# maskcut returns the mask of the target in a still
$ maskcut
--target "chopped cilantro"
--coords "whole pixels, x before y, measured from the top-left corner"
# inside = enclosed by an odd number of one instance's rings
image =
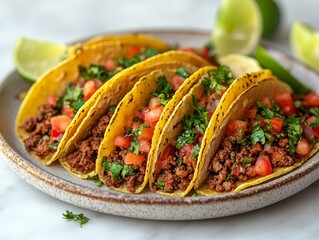
[[[125,164],[122,170],[121,175],[123,179],[127,176],[129,176],[133,175],[134,171],[134,169],[133,165],[129,165]]]
[[[77,112],[85,102],[83,99],[82,101],[83,95],[82,89],[78,86],[71,83],[70,82],[67,86],[67,89],[64,95],[60,97],[59,101],[58,102],[57,106],[60,110],[62,108],[65,102],[69,103],[70,107],[71,107]]]
[[[204,88],[206,96],[210,95],[210,89],[213,89],[217,94],[221,94],[222,91],[227,89],[227,87],[223,85],[223,83],[230,84],[234,81],[234,79],[228,67],[224,66],[221,66],[217,68],[208,72],[208,77],[204,77],[201,82]]]
[[[225,181],[228,181],[232,179],[232,178],[231,174],[228,174]]]
[[[104,159],[102,164],[105,170],[111,171],[112,175],[113,178],[117,180],[120,176],[124,179],[126,176],[133,175],[134,171],[134,169],[132,165],[125,165],[127,164],[122,165],[121,163],[117,162],[115,162],[111,163],[104,158]]]
[[[250,157],[245,157],[242,162],[242,165],[250,164],[251,163],[253,159]]]
[[[197,101],[193,96],[193,103],[195,107],[195,109],[193,113],[184,117],[182,123],[184,130],[181,135],[177,138],[176,145],[177,149],[181,149],[184,145],[193,143],[196,139],[197,135],[196,127],[200,132],[204,133],[207,127],[209,122],[207,109],[201,105],[197,107]]]
[[[187,79],[190,75],[186,70],[184,67],[181,67],[176,70],[176,74],[180,76],[185,79]]]
[[[104,66],[97,65],[91,64],[88,68],[81,66],[79,67],[79,71],[81,76],[84,80],[97,79],[103,82],[105,82],[112,78],[112,77],[120,71],[122,70],[121,68],[117,68],[113,71],[110,71],[106,70]]]
[[[258,110],[261,110],[261,113],[260,114],[262,117],[271,118],[275,117],[275,115],[273,111],[269,109],[267,105],[265,103],[261,102],[258,102],[256,103]]]
[[[139,154],[139,149],[138,138],[141,133],[144,127],[145,128],[150,128],[150,125],[144,124],[136,128],[131,131],[130,133],[133,137],[133,141],[131,141],[130,146],[128,150],[128,151],[132,152],[137,155]],[[130,135],[128,135],[128,130],[126,133],[127,136],[130,136]]]
[[[149,58],[154,56],[160,53],[157,49],[153,48],[148,48],[150,49],[142,49],[142,54],[146,56],[146,58]]]
[[[117,106],[114,105],[109,107],[109,111],[114,112],[115,112]]]
[[[164,191],[168,191],[167,190],[165,183],[165,180],[163,179],[159,179],[157,182],[157,186],[160,187],[162,187]]]
[[[120,60],[119,60],[121,64],[122,64],[124,68],[128,68],[136,64],[137,63],[138,63],[142,60],[138,57],[140,56],[135,55],[133,58],[129,59],[125,57],[121,57]]]
[[[96,177],[98,176],[91,176],[93,177],[88,177],[89,180],[93,180],[98,187],[100,187],[104,184],[103,183],[101,180]]]
[[[159,97],[159,103],[166,105],[168,101],[172,98],[174,94],[173,87],[167,80],[165,76],[159,76],[157,80],[157,85],[158,85],[155,91],[152,95],[154,97]]]
[[[200,147],[197,143],[194,147],[194,150],[192,154],[191,155],[192,158],[197,158],[199,154],[200,150]]]
[[[262,143],[260,144],[265,144],[266,139],[265,138],[265,134],[262,128],[258,125],[254,126],[254,127],[252,131],[252,134],[250,136],[250,141],[252,145],[254,145],[258,142]]]
[[[319,109],[317,108],[310,108],[309,112],[314,116],[316,117],[315,121],[311,122],[309,125],[310,127],[314,127],[319,126]]]
[[[183,157],[180,157],[177,159],[178,163],[178,167],[182,165],[183,161]]]
[[[285,124],[285,129],[287,133],[289,139],[290,153],[291,154],[295,153],[297,144],[301,137],[302,133],[302,128],[299,120],[293,117],[290,117],[286,119]]]

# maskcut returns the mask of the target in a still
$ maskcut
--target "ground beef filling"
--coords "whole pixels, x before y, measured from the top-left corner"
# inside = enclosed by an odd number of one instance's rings
[[[45,157],[51,153],[55,152],[58,144],[58,142],[50,139],[51,129],[51,125],[50,121],[51,117],[56,116],[59,111],[55,105],[45,104],[39,107],[39,113],[35,116],[27,118],[24,123],[22,127],[26,132],[30,133],[28,137],[24,140],[24,144],[27,150],[31,152],[34,152],[37,156],[41,157]]]
[[[112,186],[118,188],[122,185],[121,184],[125,182],[126,187],[130,192],[134,193],[136,190],[136,188],[142,184],[144,180],[146,168],[147,161],[145,161],[141,164],[132,165],[134,170],[132,175],[126,176],[125,177],[125,178],[120,177],[116,179],[113,175],[111,171],[104,170],[104,173],[103,171],[105,185],[109,187]],[[121,164],[121,165],[125,165],[124,160],[124,156],[126,155],[127,151],[128,150],[121,150],[121,148],[117,147],[116,148],[111,154],[107,161],[111,163],[117,162]],[[144,158],[147,159],[147,156]]]
[[[95,164],[100,144],[103,140],[105,131],[114,112],[109,110],[105,115],[102,116],[94,126],[87,137],[83,140],[75,143],[75,147],[76,147],[75,151],[70,154],[66,156],[66,160],[70,167],[75,170],[81,172],[86,172],[91,171],[95,169]]]
[[[197,159],[190,156],[183,155],[178,149],[174,148],[173,154],[164,159],[161,159],[158,163],[158,169],[156,170],[154,183],[152,187],[153,191],[162,190],[169,193],[179,189],[185,191],[189,185],[193,177]]]
[[[296,153],[293,156],[289,155],[289,149],[288,138],[280,139],[274,142],[266,151],[259,142],[252,146],[247,145],[243,146],[239,146],[236,141],[232,141],[225,136],[222,141],[220,150],[215,155],[211,161],[209,167],[209,172],[211,173],[207,182],[210,189],[219,192],[228,192],[234,190],[236,187],[235,182],[244,182],[255,177],[257,174],[255,171],[254,166],[256,161],[260,155],[267,155],[271,161],[271,165],[274,167],[287,167],[291,166],[296,162],[301,160],[306,157]],[[251,162],[247,164],[245,162],[245,158],[250,158]]]

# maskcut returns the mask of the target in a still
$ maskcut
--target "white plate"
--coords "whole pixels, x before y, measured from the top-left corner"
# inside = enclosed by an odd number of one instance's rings
[[[260,185],[242,191],[238,193],[227,193],[212,197],[188,197],[180,199],[159,196],[147,191],[137,195],[133,194],[124,194],[109,190],[105,187],[97,187],[93,181],[78,179],[68,173],[57,163],[49,167],[42,165],[30,156],[18,139],[14,131],[14,123],[19,106],[22,102],[16,97],[22,91],[27,89],[31,86],[13,71],[3,82],[0,88],[0,147],[9,164],[15,172],[33,186],[54,197],[81,207],[109,214],[131,217],[149,219],[184,220],[205,219],[238,214],[267,206],[284,199],[304,189],[319,178],[319,155],[317,154],[306,162],[303,166],[288,174]],[[318,74],[299,63],[289,56],[267,44],[267,50],[296,76],[318,92],[319,88],[319,78]],[[195,31],[167,31],[142,31],[172,43],[178,43],[182,45],[199,47],[207,42],[209,34]]]

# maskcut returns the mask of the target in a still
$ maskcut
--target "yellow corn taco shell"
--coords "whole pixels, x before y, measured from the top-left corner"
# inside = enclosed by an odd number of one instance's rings
[[[145,105],[151,93],[155,91],[157,87],[157,80],[159,76],[164,76],[168,79],[175,74],[177,69],[180,67],[184,67],[188,73],[192,73],[199,68],[180,61],[179,65],[155,71],[142,77],[134,87],[123,99],[119,104],[117,109],[106,131],[104,139],[100,147],[96,166],[99,177],[103,182],[103,169],[102,165],[103,157],[108,157],[115,149],[114,141],[116,136],[124,134],[124,127],[127,121],[127,120],[133,118],[132,117],[139,109]],[[141,192],[144,188],[147,185],[154,152],[153,146],[155,146],[169,117],[172,113],[176,105],[191,88],[195,85],[198,78],[194,78],[190,77],[184,81],[184,82],[175,93],[172,99],[166,104],[159,121],[157,122],[152,140],[152,147],[148,155],[146,169],[143,183],[137,187],[135,193]],[[111,188],[122,192],[131,193],[126,187],[126,181],[118,188],[112,186]]]
[[[257,85],[253,86],[243,93],[237,101],[230,105],[229,109],[220,110],[224,112],[225,117],[221,119],[221,123],[218,127],[218,134],[215,134],[207,144],[203,151],[204,156],[202,165],[199,173],[200,177],[195,188],[196,192],[201,195],[211,196],[219,193],[208,188],[208,187],[205,183],[208,176],[207,168],[211,158],[212,158],[218,149],[220,144],[223,137],[226,133],[226,128],[229,121],[241,118],[243,115],[243,110],[258,101],[263,97],[267,96],[271,98],[275,95],[286,92],[292,92],[291,88],[286,84],[282,82],[275,78],[269,78],[262,81]],[[243,183],[237,183],[234,192],[237,192],[246,188],[262,183],[266,181],[282,175],[289,172],[303,164],[303,162],[301,161],[289,167],[279,167],[273,168],[273,173],[263,177],[256,177]],[[318,151],[318,145],[319,144],[315,145],[310,154],[309,157]]]
[[[185,197],[193,188],[195,183],[200,176],[199,170],[203,163],[202,163],[204,154],[203,152],[206,147],[208,139],[210,139],[213,135],[218,133],[216,128],[225,116],[224,111],[228,110],[233,102],[247,89],[256,84],[262,79],[272,76],[272,73],[268,70],[263,70],[258,72],[243,75],[235,80],[224,94],[216,110],[210,120],[208,125],[202,142],[197,160],[196,167],[191,181],[185,191],[180,190],[176,190],[170,193],[161,190],[157,190],[156,193],[167,196],[174,197]],[[184,117],[194,111],[193,100],[193,96],[198,99],[204,93],[204,88],[200,80],[207,77],[209,71],[213,69],[212,67],[204,67],[190,77],[198,78],[198,82],[189,92],[176,107],[164,129],[156,147],[154,153],[149,184],[151,190],[156,178],[155,173],[157,163],[164,151],[166,147],[176,140],[183,130],[182,125],[182,121]]]
[[[66,159],[66,156],[71,153],[76,149],[76,143],[86,138],[95,122],[106,113],[110,106],[117,106],[122,99],[132,88],[139,79],[157,69],[161,70],[164,72],[179,68],[180,66],[184,66],[188,71],[193,72],[199,68],[210,64],[207,61],[193,54],[176,51],[169,51],[146,60],[120,72],[98,90],[93,97],[96,97],[87,113],[87,117],[72,135],[60,155],[59,160],[62,166],[77,177],[84,178],[91,177],[96,175],[96,171],[94,170],[86,172],[81,172],[72,168]],[[117,112],[113,115],[118,115]]]
[[[162,52],[168,50],[168,45],[163,41],[146,36],[137,36],[133,35],[127,38],[127,42],[110,40],[109,42],[104,42],[100,44],[94,44],[80,48],[72,55],[52,69],[42,75],[30,89],[20,107],[16,120],[16,132],[21,141],[27,138],[29,134],[22,128],[23,123],[28,117],[37,115],[38,107],[45,104],[48,96],[60,96],[65,92],[68,83],[74,83],[78,81],[79,77],[79,66],[87,67],[91,64],[103,64],[106,60],[120,57],[125,55],[133,45],[148,48],[154,48]],[[94,96],[79,110],[66,131],[56,151],[43,158],[41,158],[31,152],[32,155],[38,160],[44,164],[48,165],[58,158],[57,157],[69,138],[74,135],[77,128],[81,123],[96,100],[100,95],[100,93]]]

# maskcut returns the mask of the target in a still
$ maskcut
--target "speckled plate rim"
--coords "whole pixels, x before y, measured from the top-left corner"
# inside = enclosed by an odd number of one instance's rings
[[[52,174],[49,167],[44,170],[40,168],[31,162],[9,144],[0,131],[0,148],[11,168],[32,185],[44,192],[59,199],[79,206],[98,211],[116,215],[141,218],[154,219],[181,220],[198,219],[202,219],[226,216],[249,211],[266,206],[290,196],[304,189],[319,178],[318,170],[319,164],[318,154],[311,158],[302,166],[294,171],[276,179],[254,187],[249,188],[237,193],[233,193],[223,194],[211,197],[206,197],[200,196],[196,197],[176,198],[171,198],[159,196],[154,197],[152,193],[143,193],[138,195],[132,194],[125,194],[107,190],[92,186],[85,186],[79,185],[65,179],[60,178]],[[235,203],[244,200],[247,204],[255,198],[262,198],[262,194],[268,194],[275,190],[276,193],[280,193],[286,186],[290,186],[296,182],[301,182],[295,190],[290,189],[290,192],[282,194],[274,200],[269,200],[258,205],[237,210],[233,209],[227,212],[222,212],[218,214],[211,214],[200,216],[190,217],[187,213],[184,217],[179,211],[174,212],[175,207],[181,208],[183,211],[187,211],[187,206],[206,206],[210,209],[214,210],[214,205],[219,207]],[[158,213],[147,213],[135,214],[107,209],[102,209],[94,204],[111,205],[115,203],[122,205],[128,205],[132,208],[140,209],[137,205],[148,206],[155,206],[159,208],[174,209],[171,213],[158,216]],[[209,33],[200,31],[186,30],[144,30],[142,31],[129,31],[132,32],[141,32],[151,34],[169,41],[174,37],[181,39],[186,35],[208,39]],[[314,76],[319,80],[319,74],[298,62],[292,57],[278,50],[269,44],[264,45],[270,50],[283,57],[293,65],[297,65]],[[11,72],[2,83],[0,87],[0,94],[3,90],[9,77],[16,73]],[[81,202],[73,197],[75,197],[87,199]],[[48,188],[40,188],[44,184]],[[91,199],[95,204],[90,203]],[[123,210],[128,211],[124,207]],[[177,213],[177,216],[172,216]],[[70,175],[70,178],[74,177]]]

